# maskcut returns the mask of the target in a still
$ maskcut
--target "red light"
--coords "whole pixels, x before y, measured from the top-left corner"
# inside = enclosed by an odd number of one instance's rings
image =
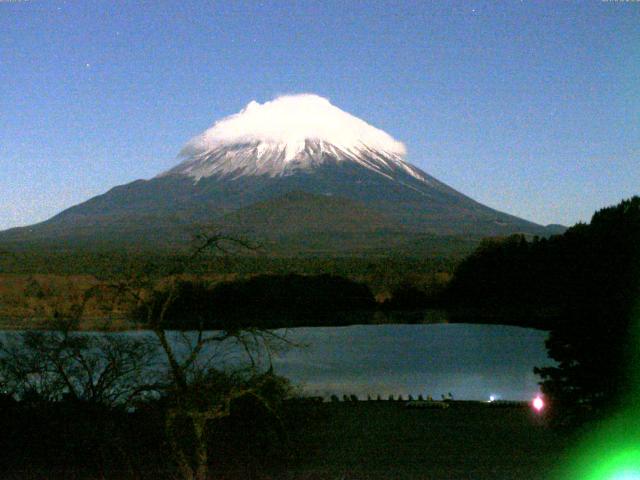
[[[544,408],[544,403],[543,399],[539,396],[537,396],[533,401],[533,403],[532,404],[534,409],[539,412]]]

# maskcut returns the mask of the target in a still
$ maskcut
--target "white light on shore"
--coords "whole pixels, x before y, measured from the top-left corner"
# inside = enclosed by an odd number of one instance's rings
[[[534,409],[539,412],[544,408],[544,403],[543,399],[539,396],[537,396],[533,401],[533,403],[532,404]]]

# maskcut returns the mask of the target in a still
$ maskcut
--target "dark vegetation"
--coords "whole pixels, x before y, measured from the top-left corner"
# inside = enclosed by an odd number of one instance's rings
[[[181,252],[143,251],[138,252],[82,250],[54,251],[35,249],[15,250],[0,252],[0,274],[90,275],[100,280],[106,280],[138,274],[142,274],[157,278],[164,278],[179,265],[182,273],[193,275],[233,275],[242,276],[264,274],[334,275],[349,278],[366,278],[395,284],[417,273],[451,272],[464,255],[449,255],[419,256],[393,255],[341,257],[283,257],[260,255],[260,248],[251,256],[245,250],[232,255],[204,252],[197,262],[189,262],[190,251]],[[471,253],[479,241],[471,243],[467,253]]]
[[[241,328],[277,328],[290,326],[339,325],[353,323],[353,315],[342,315],[346,313],[360,312],[364,314],[372,312],[377,304],[368,286],[340,277],[327,275],[307,276],[292,274],[288,275],[259,275],[246,279],[209,285],[196,281],[178,281],[173,290],[155,290],[148,301],[139,305],[133,314],[143,322],[147,308],[152,308],[154,318],[165,307],[164,317],[168,328],[196,328],[234,330]]]
[[[562,462],[564,448],[570,444],[570,438],[548,429],[533,415],[528,407],[512,407],[494,408],[478,402],[451,402],[448,409],[406,409],[404,401],[380,401],[338,402],[290,407],[287,418],[297,446],[295,455],[289,467],[290,475],[275,478],[360,479],[422,479],[445,480],[453,479],[506,480],[528,478],[547,479],[556,464]]]
[[[172,400],[169,396],[137,403],[134,410],[124,405],[114,406],[66,397],[56,401],[43,399],[32,393],[18,402],[6,394],[0,397],[0,423],[3,427],[0,433],[0,476],[7,479],[48,478],[64,479],[115,478],[143,479],[176,478],[195,479],[220,478],[225,470],[240,472],[235,478],[252,478],[247,472],[257,472],[287,464],[291,442],[284,425],[281,399],[265,408],[263,401],[249,395],[233,400],[226,416],[206,422],[200,439],[183,417],[167,426],[172,416]],[[198,451],[201,443],[205,445],[206,466],[199,464]],[[180,442],[179,453],[175,448],[175,441]]]
[[[382,303],[383,310],[419,310],[427,308],[439,307],[442,303],[441,296],[445,288],[445,284],[435,285],[428,289],[421,288],[409,282],[403,282],[391,289],[389,298]]]
[[[157,326],[153,334],[144,336],[84,334],[73,331],[73,321],[60,319],[56,330],[28,332],[7,336],[0,346],[0,473],[3,478],[174,478],[204,480],[221,468],[261,468],[284,455],[287,440],[281,418],[281,403],[290,391],[288,382],[260,364],[248,361],[235,368],[223,368],[210,358],[211,351],[204,347],[221,342],[235,342],[251,357],[268,347],[259,332],[205,334],[199,331],[181,343],[190,347],[178,354],[175,341],[167,343],[166,333]],[[247,448],[255,447],[249,462],[241,447],[228,456],[230,444]]]
[[[551,478],[550,471],[565,458],[562,451],[570,444],[570,439],[544,427],[527,407],[509,406],[498,408],[471,402],[452,402],[449,409],[407,409],[403,402],[371,401],[320,403],[288,400],[279,404],[277,419],[248,396],[233,402],[229,416],[207,426],[207,438],[209,453],[208,478],[234,479],[388,479],[390,471],[397,479],[433,479],[468,478],[494,480],[530,478],[532,471],[538,479]],[[42,478],[55,479],[105,478],[136,479],[181,478],[163,424],[166,408],[161,400],[139,404],[135,411],[69,400],[40,404],[35,398],[19,402],[5,398],[0,415],[4,428],[0,433],[0,476],[10,479]],[[188,444],[189,435],[180,438]]]
[[[271,326],[359,323],[406,322],[392,311],[419,310],[436,304],[437,294],[448,280],[456,259],[366,258],[313,258],[302,259],[212,255],[204,252],[197,262],[189,262],[186,254],[145,258],[136,256],[98,255],[94,253],[75,257],[53,254],[49,257],[11,255],[0,259],[0,268],[19,273],[0,273],[0,321],[7,328],[34,328],[60,310],[65,310],[81,300],[86,291],[102,283],[127,283],[133,278],[145,280],[146,290],[139,293],[145,298],[160,297],[166,286],[180,283],[181,295],[192,299],[201,306],[183,307],[180,311],[199,310],[212,306],[212,301],[203,294],[219,287],[242,302],[234,306],[221,295],[216,295],[220,307],[215,315],[241,313],[258,322],[257,314]],[[102,291],[100,295],[94,295],[86,305],[80,328],[118,330],[135,328],[128,315],[137,304],[131,296],[114,296],[113,292]],[[179,278],[171,278],[177,265],[183,265]],[[383,314],[375,316],[370,299],[375,298],[377,310]],[[52,274],[65,271],[75,274]],[[263,300],[253,300],[261,295]]]
[[[0,386],[7,430],[2,443],[13,442],[26,449],[21,454],[6,459],[11,472],[35,468],[39,477],[51,459],[51,467],[61,466],[61,478],[96,476],[118,476],[146,469],[161,477],[204,480],[222,459],[212,438],[219,424],[232,421],[237,406],[254,411],[257,424],[269,422],[281,434],[278,406],[290,390],[287,380],[273,374],[270,362],[272,349],[287,347],[286,340],[275,333],[256,328],[209,331],[191,326],[189,333],[167,331],[180,329],[179,325],[171,325],[166,316],[168,309],[179,296],[181,265],[176,265],[164,287],[165,297],[154,303],[145,300],[141,294],[150,288],[148,277],[136,276],[120,281],[98,283],[87,289],[80,300],[64,311],[56,311],[48,330],[8,334],[0,345]],[[84,310],[94,296],[101,296],[111,292],[113,298],[129,297],[138,303],[147,336],[86,334],[76,331]],[[203,251],[222,249],[225,242],[234,240],[219,236],[203,235],[193,253],[184,264],[196,261]],[[231,343],[241,355],[231,366],[222,360],[218,350]],[[60,433],[55,437],[46,435],[34,439],[30,435],[41,429]],[[140,446],[134,438],[138,432],[142,439],[153,439],[153,444]],[[70,436],[70,457],[65,454],[64,439]],[[26,424],[26,430],[14,429],[16,419]],[[141,414],[144,425],[137,424]]]
[[[222,447],[232,441],[244,446],[259,445],[250,457],[231,457],[256,467],[283,454],[279,449],[286,443],[281,417],[281,403],[291,390],[286,380],[273,374],[269,366],[255,360],[256,356],[282,341],[274,335],[260,331],[206,333],[201,331],[171,339],[159,324],[151,323],[153,330],[145,336],[114,334],[91,334],[75,332],[73,319],[59,318],[49,331],[31,331],[6,335],[0,345],[0,471],[4,478],[174,478],[205,480],[230,461]],[[233,343],[246,354],[245,361],[236,366],[221,365],[211,349],[223,344]],[[248,420],[253,428],[237,429]]]
[[[560,364],[556,367],[539,368],[543,391],[554,403],[553,411],[562,422],[577,422],[604,414],[624,400],[633,401],[625,393],[632,385],[633,378],[632,361],[638,351],[637,339],[631,336],[634,306],[640,299],[640,196],[596,212],[589,224],[578,224],[561,235],[528,241],[519,236],[484,243],[476,252],[459,265],[445,295],[446,301],[458,315],[467,307],[467,314],[483,312],[494,321],[550,329],[547,345],[550,356]]]

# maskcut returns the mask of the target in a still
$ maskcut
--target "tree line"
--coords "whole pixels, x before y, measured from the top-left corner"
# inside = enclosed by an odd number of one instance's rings
[[[638,339],[632,336],[633,323],[637,316],[635,309],[640,298],[640,197],[636,196],[611,207],[601,209],[594,214],[589,224],[580,223],[568,229],[564,234],[530,241],[519,235],[504,239],[488,240],[459,265],[442,299],[454,312],[465,306],[469,312],[492,312],[498,322],[548,329],[551,333],[546,343],[550,357],[558,362],[557,366],[536,368],[542,379],[542,390],[554,403],[554,410],[566,422],[594,417],[609,411],[621,402],[631,401],[626,392],[633,387],[633,365],[637,366]]]

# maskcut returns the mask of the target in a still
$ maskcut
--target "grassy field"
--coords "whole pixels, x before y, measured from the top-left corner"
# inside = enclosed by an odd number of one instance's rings
[[[298,456],[291,463],[286,474],[276,474],[272,478],[361,480],[370,479],[484,479],[491,480],[552,478],[553,467],[563,461],[563,452],[571,442],[569,438],[545,426],[544,422],[526,406],[499,407],[475,402],[453,402],[448,409],[406,409],[403,402],[373,401],[365,402],[361,401],[291,406],[289,416],[291,439]]]

